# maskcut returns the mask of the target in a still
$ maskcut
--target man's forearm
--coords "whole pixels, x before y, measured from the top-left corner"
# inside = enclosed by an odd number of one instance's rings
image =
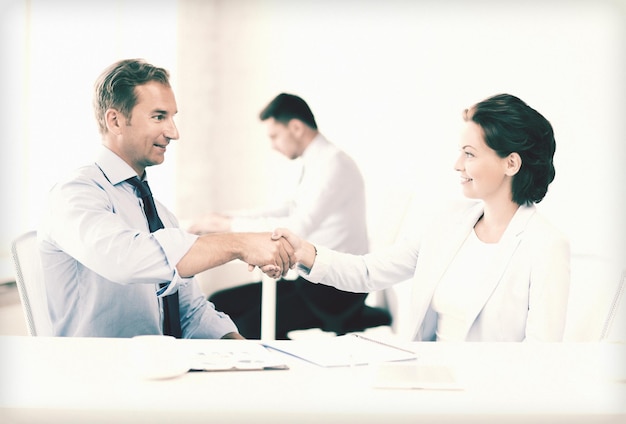
[[[221,265],[236,259],[241,259],[243,247],[242,238],[238,234],[232,233],[214,233],[200,236],[185,255],[181,259],[177,264],[177,268],[180,275],[184,277],[190,277],[196,274]]]
[[[281,273],[283,277],[296,261],[292,246],[285,240],[273,240],[270,233],[215,233],[199,236],[184,257],[177,264],[178,273],[184,277],[189,277],[201,272],[237,259],[243,260],[251,266],[270,267],[278,277]]]

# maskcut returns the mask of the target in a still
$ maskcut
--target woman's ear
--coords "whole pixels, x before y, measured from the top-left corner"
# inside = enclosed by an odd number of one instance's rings
[[[521,158],[519,154],[514,151],[505,158],[506,162],[506,166],[505,175],[510,176],[514,176],[520,170],[522,162]]]

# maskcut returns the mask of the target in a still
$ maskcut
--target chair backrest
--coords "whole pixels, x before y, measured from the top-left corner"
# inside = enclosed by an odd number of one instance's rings
[[[43,272],[37,242],[37,235],[36,231],[30,231],[23,234],[14,240],[12,244],[12,255],[16,278],[16,282],[29,334],[32,336],[49,336],[53,335],[53,329],[49,315],[45,288],[43,280]]]
[[[615,324],[618,320],[617,316],[624,313],[622,305],[620,313],[619,306],[623,299],[622,291],[624,282],[623,267],[611,260],[597,255],[579,254],[572,254],[571,261],[571,280],[566,325],[564,335],[564,342],[584,342],[599,341],[613,337],[620,337],[624,340],[624,335],[618,336]]]
[[[626,275],[626,270],[623,269],[619,285],[616,291],[615,296],[610,308],[609,313],[605,321],[601,336],[601,340],[611,342],[626,342]]]
[[[407,215],[414,205],[415,199],[415,192],[409,187],[391,187],[377,193],[372,197],[375,201],[369,203],[367,214],[370,245],[370,251],[376,251],[392,244],[397,240],[398,235],[406,224]],[[403,324],[411,321],[404,316],[411,316],[405,310],[411,306],[406,304],[405,299],[410,299],[410,281],[403,284],[398,284],[387,289],[371,292],[366,300],[367,305],[386,309],[391,316],[391,328],[393,333],[401,333]],[[407,285],[408,289],[401,290]]]

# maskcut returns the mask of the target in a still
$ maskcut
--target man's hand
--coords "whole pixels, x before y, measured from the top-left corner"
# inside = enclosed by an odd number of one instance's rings
[[[179,275],[184,278],[189,278],[203,271],[219,266],[236,259],[242,260],[248,264],[250,269],[267,267],[268,271],[276,278],[287,273],[291,267],[295,266],[296,260],[293,249],[286,239],[282,238],[274,240],[269,232],[261,233],[250,233],[225,232],[200,235],[187,252],[176,265]]]
[[[249,264],[249,270],[253,270],[256,265],[268,275],[273,278],[277,278],[286,274],[296,263],[296,259],[293,248],[285,238],[272,238],[269,233],[247,233],[241,235],[245,237],[246,246],[242,254],[241,259]]]
[[[221,337],[221,339],[228,339],[245,340],[245,339],[242,335],[237,332],[230,332]]]
[[[271,238],[274,240],[278,240],[284,238],[291,245],[293,249],[297,259],[299,259],[298,253],[302,254],[302,245],[307,242],[301,239],[288,229],[284,228],[276,228],[272,234]]]
[[[314,263],[317,252],[316,247],[307,241],[300,238],[286,228],[276,228],[271,236],[273,240],[286,240],[293,250],[295,261],[291,264],[291,268],[294,268],[296,263],[299,263],[310,270]],[[261,270],[271,277],[270,273],[271,269],[268,267],[262,267]]]

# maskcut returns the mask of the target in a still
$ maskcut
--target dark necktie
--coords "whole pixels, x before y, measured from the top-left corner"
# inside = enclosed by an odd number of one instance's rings
[[[136,177],[125,180],[135,187],[139,193],[142,200],[144,211],[147,219],[150,233],[165,227],[158,215],[151,191],[146,181],[141,181]],[[163,333],[178,338],[182,338],[182,332],[180,324],[178,291],[163,298],[164,319],[163,326]],[[162,288],[165,284],[161,284]]]

